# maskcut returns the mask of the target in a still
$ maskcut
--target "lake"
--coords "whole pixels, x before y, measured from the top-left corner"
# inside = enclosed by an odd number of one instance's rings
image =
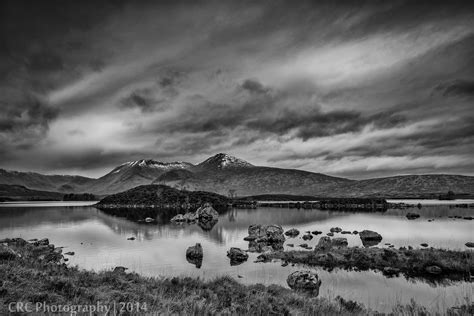
[[[452,216],[473,216],[474,208],[455,208],[452,204],[424,206],[420,209],[391,210],[381,213],[360,213],[279,208],[233,209],[220,215],[218,223],[207,232],[197,225],[176,225],[162,219],[153,224],[142,224],[107,214],[81,202],[35,202],[2,204],[0,208],[0,238],[19,237],[26,239],[37,238],[48,238],[57,246],[65,246],[64,252],[74,251],[75,255],[70,257],[69,264],[92,270],[110,269],[120,265],[147,276],[166,276],[189,275],[207,279],[220,275],[229,275],[243,283],[279,284],[286,287],[286,278],[291,272],[302,268],[293,266],[281,267],[281,262],[265,263],[253,263],[258,254],[250,254],[249,261],[237,266],[231,266],[225,252],[231,247],[247,248],[249,244],[242,239],[247,235],[247,227],[252,224],[281,224],[285,230],[295,227],[302,232],[309,230],[319,230],[327,233],[331,227],[339,227],[348,231],[370,229],[378,232],[384,237],[378,247],[386,247],[384,243],[391,243],[397,247],[410,245],[417,248],[422,243],[427,243],[431,246],[450,249],[466,250],[465,243],[473,240],[473,221],[447,217]],[[433,312],[445,310],[449,306],[464,304],[473,300],[473,285],[468,282],[449,282],[437,285],[402,277],[387,278],[377,271],[360,272],[340,270],[330,272],[315,268],[322,280],[320,297],[334,298],[339,295],[346,299],[356,300],[375,310],[388,311],[398,302],[409,303],[412,298]],[[199,269],[185,260],[186,248],[198,242],[204,247],[203,266]],[[296,246],[304,242],[313,247],[320,240],[318,235],[310,241],[302,241],[301,234],[296,238],[287,238],[285,245],[292,243]],[[347,238],[350,246],[362,246],[358,235],[342,235]],[[421,218],[407,221],[405,214],[413,211],[419,213]],[[133,241],[126,238],[135,237]]]

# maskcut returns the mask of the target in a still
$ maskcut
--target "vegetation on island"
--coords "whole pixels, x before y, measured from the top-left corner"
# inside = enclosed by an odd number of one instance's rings
[[[229,198],[215,193],[200,191],[192,191],[182,190],[163,185],[144,185],[119,193],[108,196],[101,200],[96,206],[101,209],[104,208],[145,208],[172,209],[184,210],[193,209],[198,207],[205,203],[211,203],[214,208],[219,212],[225,211],[231,201]]]
[[[70,194],[65,194],[63,197],[63,201],[94,201],[98,200],[98,197],[92,194],[88,193],[68,193]]]

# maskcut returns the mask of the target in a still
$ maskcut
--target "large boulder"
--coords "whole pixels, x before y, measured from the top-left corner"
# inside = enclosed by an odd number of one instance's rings
[[[466,247],[473,248],[474,246],[474,242],[467,242],[465,245]]]
[[[198,209],[195,214],[196,218],[201,222],[214,221],[218,220],[218,216],[219,216],[218,212],[214,209],[210,203],[205,203],[204,205],[199,208]]]
[[[269,248],[273,250],[283,250],[283,243],[285,242],[285,238],[283,228],[279,225],[269,224],[271,225],[250,225],[248,229],[249,236],[244,239],[249,240],[249,250],[253,252],[261,252],[268,251]]]
[[[202,265],[203,255],[203,251],[202,247],[200,243],[196,243],[195,246],[193,246],[189,247],[186,251],[186,257],[187,261],[193,264],[199,269]]]
[[[291,229],[285,232],[285,235],[290,237],[294,237],[293,238],[299,235],[300,234],[299,230],[298,230],[294,228]]]
[[[231,266],[238,265],[242,263],[247,260],[249,256],[246,252],[239,248],[233,247],[232,246],[228,252],[227,251],[227,255],[230,259],[230,262]]]
[[[290,274],[287,278],[287,283],[290,288],[294,290],[299,291],[310,292],[314,296],[319,296],[319,289],[321,285],[321,281],[316,273],[308,270],[304,270],[302,271],[296,271]]]
[[[382,241],[383,238],[382,237],[379,233],[369,230],[364,230],[359,233],[360,239],[361,237],[362,244],[366,247],[374,246],[378,244]]]
[[[334,233],[338,233],[342,232],[342,229],[339,227],[334,227],[330,229],[330,232]]]

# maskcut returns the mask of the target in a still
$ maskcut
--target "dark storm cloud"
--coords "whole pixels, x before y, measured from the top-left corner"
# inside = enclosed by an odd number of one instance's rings
[[[155,124],[152,131],[163,133],[198,133],[216,131],[231,131],[237,129],[253,130],[257,133],[277,135],[281,136],[294,131],[295,136],[305,140],[318,137],[329,136],[359,131],[371,123],[378,128],[389,128],[403,124],[407,120],[402,114],[386,111],[374,114],[365,115],[358,111],[338,110],[324,112],[317,103],[310,104],[311,95],[306,96],[305,104],[296,104],[295,96],[286,91],[282,91],[266,86],[254,79],[247,79],[235,88],[228,104],[211,102],[201,95],[195,95],[188,98],[180,112],[176,113],[172,120]]]
[[[49,123],[58,116],[58,110],[50,106],[36,96],[23,96],[13,104],[7,101],[0,101],[0,106],[3,110],[0,114],[0,143],[2,151],[11,150],[18,146],[23,149],[32,145],[40,139],[44,137],[48,131]]]
[[[442,83],[435,87],[435,91],[440,92],[445,96],[467,96],[474,97],[474,80],[465,80],[459,79],[453,81]]]
[[[89,68],[90,53],[85,32],[103,19],[119,3],[102,3],[98,5],[91,1],[7,1],[1,2],[0,53],[0,69],[2,73],[0,84],[1,99],[0,104],[0,145],[3,150],[14,151],[15,146],[23,150],[32,146],[47,135],[50,123],[58,117],[59,109],[48,104],[46,93],[64,83],[75,78]]]
[[[170,160],[180,159],[196,162],[204,156],[215,152],[230,151],[259,164],[277,162],[280,167],[294,167],[343,175],[364,176],[365,172],[393,173],[396,165],[399,170],[462,170],[472,174],[473,166],[466,159],[472,152],[472,114],[474,31],[472,1],[394,1],[386,2],[364,1],[267,1],[44,1],[3,1],[1,5],[0,60],[0,123],[1,167],[30,169],[41,166],[42,170],[85,171],[111,168],[123,161],[147,157]],[[24,158],[34,155],[36,165]]]

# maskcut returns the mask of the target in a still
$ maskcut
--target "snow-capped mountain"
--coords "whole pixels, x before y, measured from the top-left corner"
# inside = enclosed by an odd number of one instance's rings
[[[163,162],[157,161],[150,159],[140,159],[142,160],[130,161],[125,163],[117,167],[110,172],[112,174],[123,172],[132,168],[151,169],[156,169],[166,171],[177,169],[187,169],[193,166],[192,164],[185,162]]]
[[[243,160],[233,156],[228,155],[224,153],[219,153],[207,159],[201,163],[196,166],[208,169],[210,168],[217,169],[241,168],[255,167],[253,165]]]

